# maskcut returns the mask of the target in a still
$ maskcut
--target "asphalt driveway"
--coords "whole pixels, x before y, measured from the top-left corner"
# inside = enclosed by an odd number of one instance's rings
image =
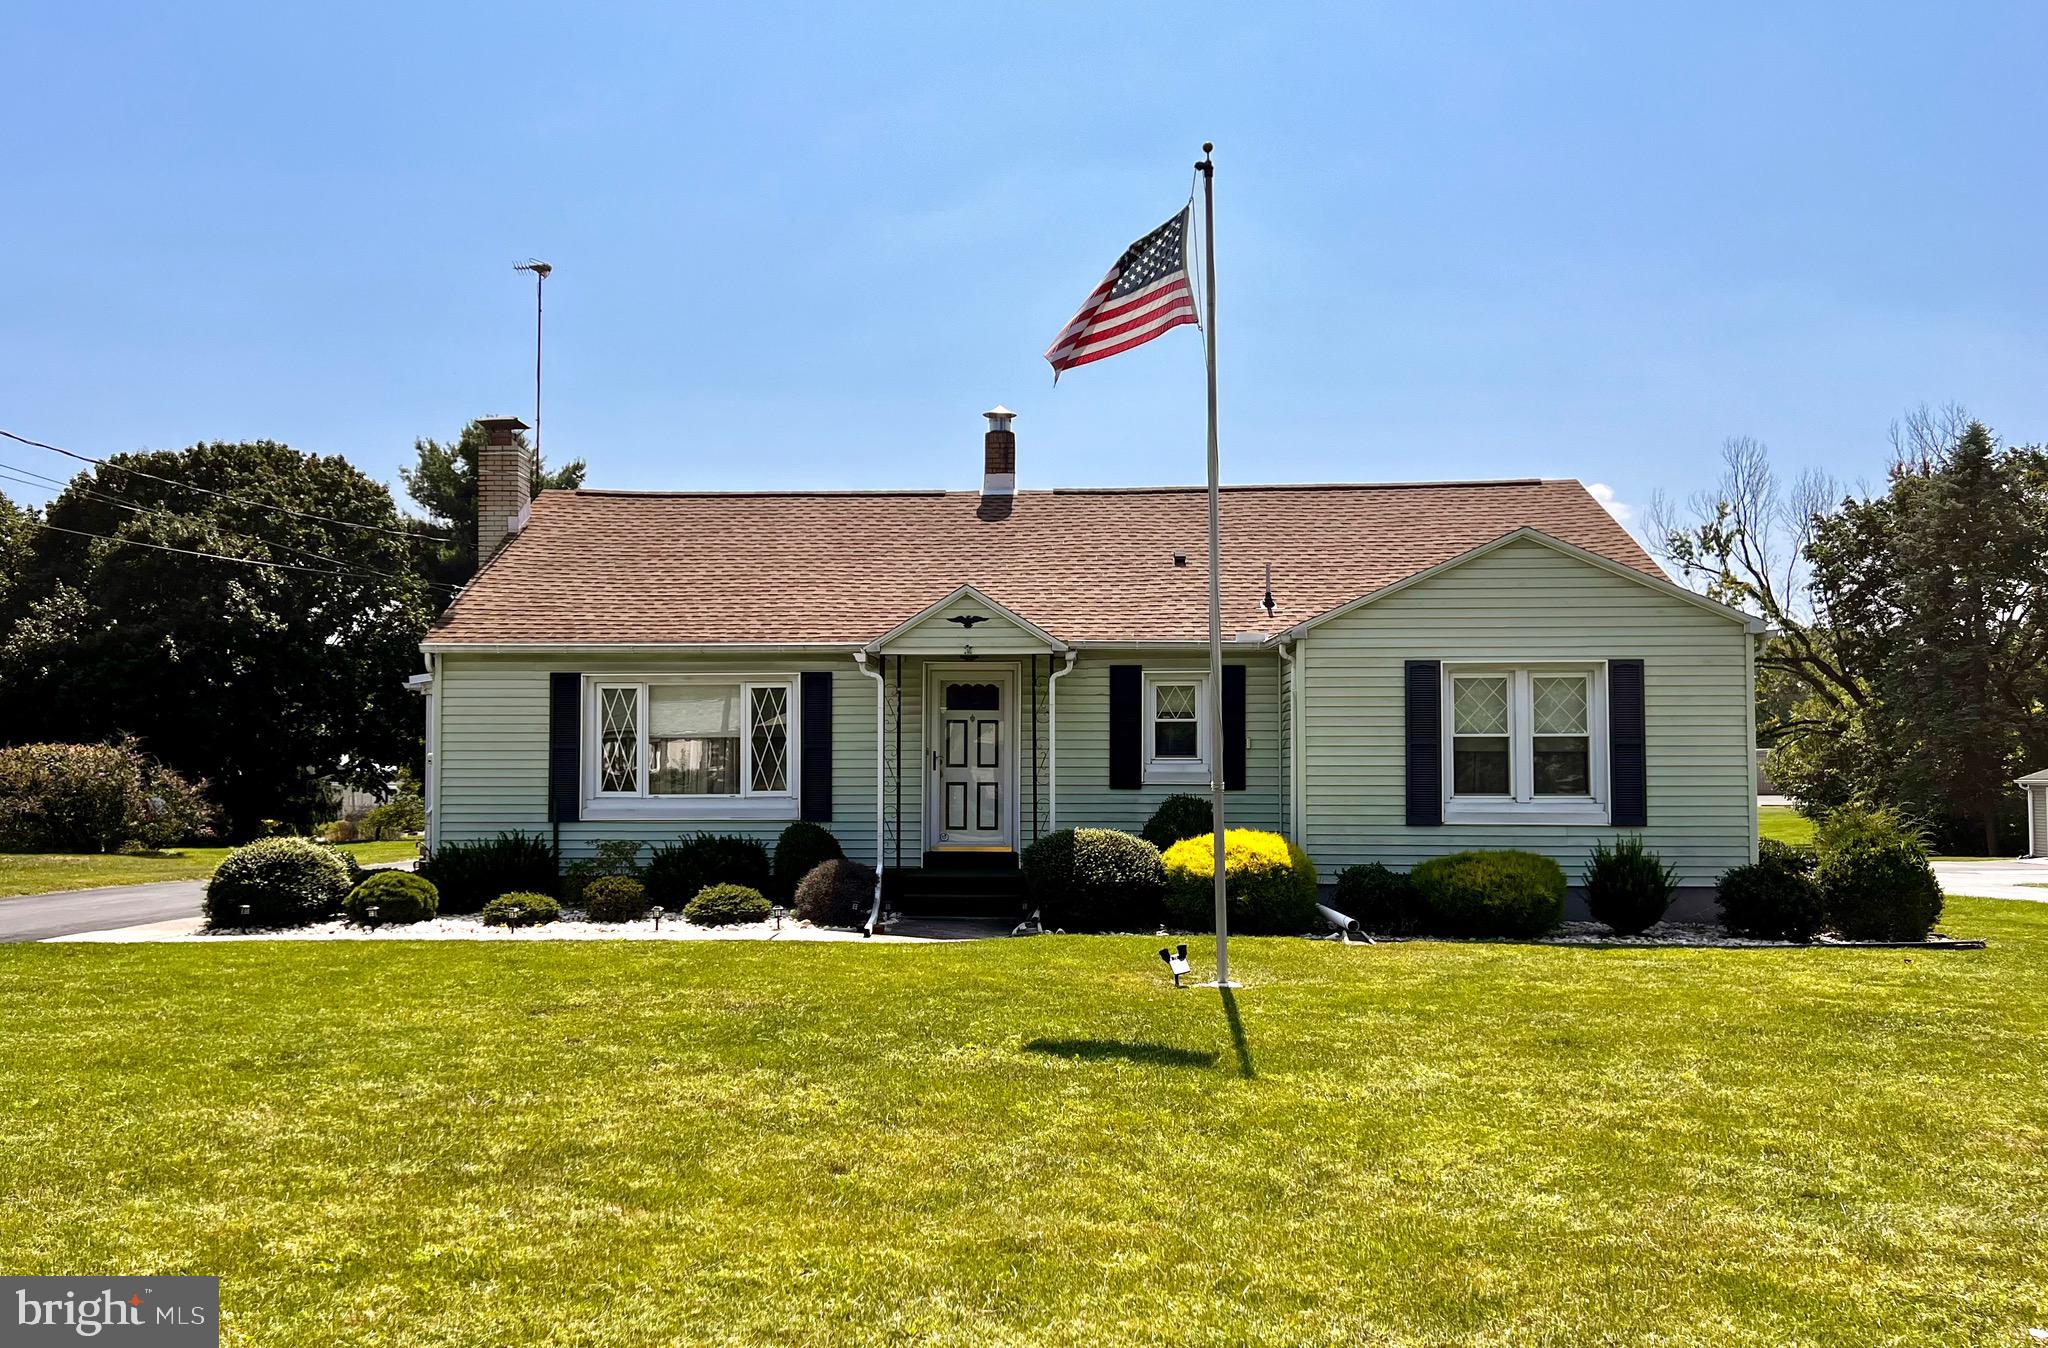
[[[61,892],[0,900],[0,943],[35,941],[57,936],[200,916],[205,880],[193,879]]]

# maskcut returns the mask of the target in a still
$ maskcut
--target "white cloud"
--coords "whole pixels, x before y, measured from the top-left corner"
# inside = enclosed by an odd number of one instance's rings
[[[1588,485],[1588,491],[1615,519],[1625,527],[1633,526],[1638,513],[1635,507],[1618,500],[1612,487],[1604,483],[1596,482]]]

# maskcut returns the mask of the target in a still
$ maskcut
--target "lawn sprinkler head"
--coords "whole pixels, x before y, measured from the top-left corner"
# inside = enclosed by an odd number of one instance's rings
[[[1190,967],[1187,957],[1187,945],[1182,943],[1172,948],[1162,947],[1158,952],[1159,957],[1167,965],[1172,975],[1174,986],[1180,989],[1182,977],[1190,972]]]
[[[661,905],[655,905],[650,910],[654,925],[654,930],[659,932],[661,920],[665,910]]]

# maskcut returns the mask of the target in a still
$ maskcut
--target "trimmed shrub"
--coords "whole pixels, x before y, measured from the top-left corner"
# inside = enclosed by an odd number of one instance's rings
[[[637,840],[607,840],[596,844],[593,856],[569,862],[563,869],[560,896],[565,903],[574,906],[587,905],[586,888],[593,881],[606,876],[620,876],[638,879],[642,871],[637,859],[638,853],[646,844]]]
[[[481,919],[484,925],[516,928],[553,923],[561,918],[561,907],[553,896],[534,892],[514,892],[495,897],[482,906]]]
[[[1507,850],[1462,852],[1431,859],[1410,872],[1421,902],[1425,930],[1444,935],[1493,936],[1535,936],[1555,928],[1563,919],[1567,886],[1564,874],[1555,861],[1531,852]]]
[[[558,852],[544,836],[509,832],[481,842],[443,844],[419,862],[416,872],[434,884],[440,897],[440,911],[449,914],[477,913],[492,898],[509,893],[539,893],[553,897],[560,884]]]
[[[705,887],[720,884],[739,884],[762,892],[772,887],[772,869],[767,849],[756,839],[733,835],[701,834],[655,847],[641,875],[650,901],[676,912]]]
[[[382,870],[371,874],[349,892],[343,904],[343,910],[350,920],[359,924],[368,924],[371,920],[368,910],[373,905],[379,909],[375,921],[380,925],[412,924],[434,918],[438,911],[438,895],[433,885],[417,875],[397,870]]]
[[[773,856],[773,894],[786,898],[792,896],[801,880],[823,862],[842,858],[844,854],[840,844],[830,832],[815,823],[799,821],[788,825],[777,838]]]
[[[805,876],[796,888],[792,907],[796,916],[815,925],[858,928],[865,924],[872,909],[877,877],[874,870],[860,863],[842,858],[822,863]]]
[[[1825,923],[1825,910],[1820,889],[1809,873],[1813,859],[1779,843],[1780,852],[1774,853],[1768,839],[1760,850],[1761,861],[1732,868],[1719,878],[1718,895],[1722,924],[1733,934],[1760,939],[1808,942]]]
[[[589,921],[620,924],[645,918],[650,907],[644,887],[640,881],[630,876],[608,875],[592,880],[584,887],[582,897]]]
[[[194,785],[144,754],[131,739],[114,744],[26,744],[0,749],[0,851],[112,852],[131,840],[153,850],[184,841],[210,828],[215,816],[202,794],[203,783]]]
[[[1591,916],[1621,936],[1639,935],[1663,918],[1677,887],[1679,873],[1646,848],[1639,836],[1630,835],[1610,847],[1604,841],[1595,844],[1583,874],[1583,884]]]
[[[1045,927],[1078,932],[1148,932],[1156,929],[1164,916],[1165,872],[1157,848],[1143,838],[1114,830],[1086,828],[1055,831],[1027,846],[1021,859],[1027,901],[1038,909]]]
[[[1810,845],[1788,843],[1773,839],[1761,839],[1759,843],[1759,862],[1777,865],[1803,875],[1811,876],[1817,865],[1818,858],[1814,848]]]
[[[263,839],[233,850],[207,883],[203,905],[209,927],[298,927],[334,916],[352,889],[348,869],[336,853],[308,840],[293,838]],[[250,909],[245,918],[240,911],[244,904]]]
[[[1212,803],[1207,797],[1190,794],[1176,794],[1165,798],[1140,830],[1140,836],[1162,853],[1177,843],[1190,838],[1209,835],[1213,832]]]
[[[1385,934],[1402,935],[1413,933],[1421,928],[1420,899],[1413,881],[1407,873],[1394,871],[1376,862],[1346,868],[1339,873],[1331,906],[1358,921],[1367,931]]]
[[[357,841],[358,830],[354,821],[344,818],[330,821],[319,828],[321,840],[331,844],[346,843]]]
[[[1818,862],[1813,876],[1820,888],[1828,924],[1847,939],[1878,941],[1923,941],[1940,917],[1944,900],[1924,850],[1921,834],[1893,809],[1849,806],[1832,813],[1819,827],[1816,838]]]
[[[1232,931],[1247,934],[1301,934],[1317,928],[1317,873],[1306,852],[1275,833],[1251,830],[1225,830],[1226,892]],[[1213,926],[1214,839],[1209,833],[1175,843],[1161,857],[1167,884],[1165,906],[1170,923],[1183,928],[1202,931]]]
[[[403,788],[389,801],[372,808],[361,816],[358,827],[368,839],[383,840],[422,833],[425,826],[424,802],[416,790]]]
[[[722,884],[707,887],[691,899],[683,908],[683,916],[689,922],[705,926],[719,926],[762,921],[769,917],[772,906],[769,900],[758,891],[742,885]]]

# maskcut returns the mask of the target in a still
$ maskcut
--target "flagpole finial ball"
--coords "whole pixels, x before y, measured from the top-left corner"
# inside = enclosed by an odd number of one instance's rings
[[[1205,155],[1209,154],[1213,152],[1213,143],[1208,142],[1204,142],[1202,148]]]

